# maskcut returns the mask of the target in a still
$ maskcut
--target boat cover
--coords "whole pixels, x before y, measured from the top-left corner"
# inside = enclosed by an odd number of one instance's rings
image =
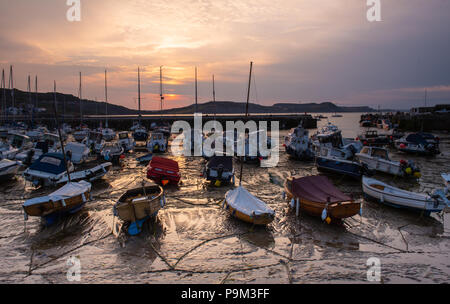
[[[179,167],[177,162],[176,161],[156,156],[152,158],[150,165],[150,167],[155,168],[159,168],[165,170],[173,171],[175,172],[179,172]]]
[[[233,158],[230,156],[213,156],[209,161],[207,165],[208,168],[216,168],[220,166],[221,165],[223,166],[224,170],[228,171],[232,171],[233,167]]]
[[[20,163],[16,161],[13,161],[6,159],[0,161],[0,169],[4,169],[10,167],[20,165]]]
[[[40,171],[57,175],[65,171],[66,170],[66,166],[64,161],[64,157],[62,154],[58,153],[48,153],[39,157],[39,159],[33,163],[30,167],[31,170]]]
[[[91,184],[85,181],[81,181],[77,183],[69,183],[52,193],[47,196],[38,197],[26,201],[23,206],[25,207],[43,203],[51,201],[56,202],[61,200],[65,200],[82,194],[91,191]]]
[[[422,146],[427,146],[428,144],[428,143],[423,136],[418,133],[415,133],[411,134],[406,137],[406,141],[409,142],[424,145]]]
[[[65,150],[67,151],[71,151],[73,155],[77,154],[78,155],[83,155],[85,152],[87,148],[84,144],[72,142],[67,144]]]
[[[270,214],[275,214],[275,212],[271,209],[261,200],[254,196],[244,188],[241,186],[233,190],[230,190],[225,196],[227,204],[233,208],[245,214],[250,216],[254,213],[255,215]]]
[[[351,198],[343,193],[333,185],[327,177],[318,175],[320,176],[311,176],[293,179],[292,183],[292,187],[291,192],[297,197],[313,202],[322,202],[326,203],[329,197],[331,203],[343,202],[347,201],[351,201]]]

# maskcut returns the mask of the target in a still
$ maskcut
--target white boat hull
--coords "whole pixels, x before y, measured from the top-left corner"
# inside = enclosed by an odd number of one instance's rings
[[[374,179],[363,177],[363,191],[365,195],[377,200],[382,203],[398,208],[404,208],[428,213],[433,212],[440,212],[448,205],[441,199],[435,200],[428,195],[411,192],[396,188]],[[374,187],[375,186],[384,187],[384,190]]]

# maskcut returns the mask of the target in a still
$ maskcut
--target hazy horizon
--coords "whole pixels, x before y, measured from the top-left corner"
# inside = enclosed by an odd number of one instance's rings
[[[9,66],[13,64],[15,88],[26,91],[28,74],[33,78],[38,75],[39,92],[51,92],[56,79],[59,92],[78,96],[78,72],[83,73],[83,99],[104,101],[104,69],[108,70],[108,102],[136,109],[137,87],[137,67],[141,67],[142,109],[159,110],[159,66],[163,66],[165,97],[164,109],[184,107],[194,103],[194,67],[198,67],[199,104],[212,100],[212,74],[216,79],[216,100],[245,101],[250,60],[254,62],[251,102],[263,105],[288,102],[292,103],[331,102],[341,106],[365,106],[388,109],[406,109],[424,105],[424,96],[427,89],[427,106],[450,102],[450,42],[447,31],[450,26],[450,1],[436,0],[382,0],[382,22],[368,22],[366,18],[366,0],[348,0],[343,4],[330,0],[279,1],[276,5],[270,0],[193,0],[153,1],[81,0],[81,22],[70,22],[66,20],[67,1],[45,0],[35,1],[17,0],[13,1],[0,0],[0,69],[4,69],[8,83]]]

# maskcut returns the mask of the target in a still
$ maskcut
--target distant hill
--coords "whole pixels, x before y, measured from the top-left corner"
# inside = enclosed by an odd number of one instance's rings
[[[323,103],[305,103],[301,104],[291,103],[278,103],[271,106],[265,106],[251,103],[249,106],[249,113],[306,113],[361,112],[371,112],[376,111],[369,107],[346,107],[338,106],[330,102]],[[216,103],[210,102],[198,104],[198,111],[207,114],[214,114],[217,110],[217,114],[232,114],[245,112],[245,102],[221,101],[217,101]],[[80,107],[79,98],[70,94],[57,93],[58,109],[60,113],[65,109],[66,115],[72,115],[77,116],[80,112]],[[106,114],[106,104],[103,102],[99,102],[83,99],[83,115],[102,115]],[[39,108],[45,108],[47,113],[53,113],[53,93],[37,93],[37,103]],[[127,115],[138,114],[137,110],[124,107],[112,104],[108,104],[108,114],[113,115]],[[15,89],[14,91],[15,99],[15,106],[25,108],[29,102],[29,93]],[[188,114],[193,113],[195,109],[195,105],[183,107],[164,110],[163,113],[168,114]],[[7,106],[11,106],[11,92],[7,88],[6,93]],[[142,111],[142,114],[151,114],[160,113],[159,111]],[[36,94],[31,93],[31,101],[34,105],[36,101]],[[2,96],[3,92],[0,92],[0,101]]]

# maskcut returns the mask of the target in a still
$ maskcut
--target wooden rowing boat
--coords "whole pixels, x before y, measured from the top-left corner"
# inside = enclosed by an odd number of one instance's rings
[[[288,178],[284,183],[285,193],[290,202],[291,207],[296,209],[298,214],[300,210],[310,215],[320,217],[329,223],[333,222],[337,222],[341,220],[358,214],[361,210],[361,206],[360,202],[356,202],[350,197],[346,195],[334,186],[328,178],[320,176],[311,176],[298,178],[292,177]]]
[[[143,223],[151,217],[156,217],[160,209],[164,207],[165,203],[164,190],[159,185],[151,185],[149,186],[145,186],[129,190],[119,198],[118,202],[114,205],[114,214],[124,221],[130,223],[128,230],[129,235],[136,235],[142,231]]]

